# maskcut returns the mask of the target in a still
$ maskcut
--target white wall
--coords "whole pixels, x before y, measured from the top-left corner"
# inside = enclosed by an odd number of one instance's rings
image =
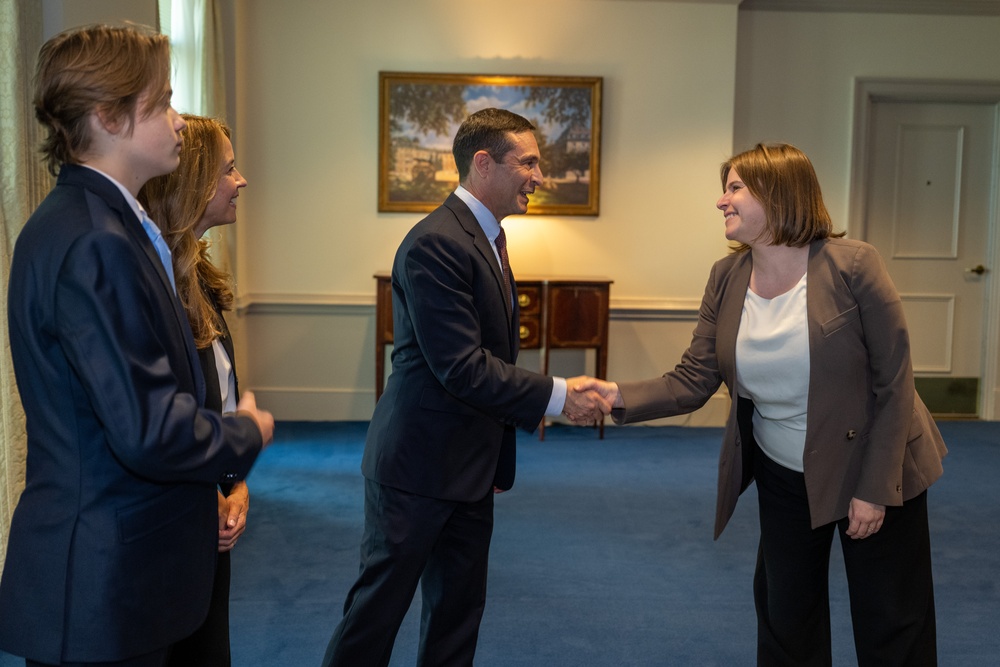
[[[783,141],[795,144],[809,155],[818,173],[832,218],[841,230],[847,226],[852,139],[854,79],[861,77],[1000,81],[1000,62],[994,42],[1000,31],[1000,17],[878,14],[840,14],[805,12],[741,12],[739,24],[734,138],[736,151],[745,149],[760,141]]]
[[[787,141],[800,147],[812,158],[823,186],[825,200],[838,229],[849,229],[854,111],[855,78],[867,78],[1000,83],[1000,63],[994,43],[1000,31],[1000,17],[978,16],[926,16],[769,12],[741,12],[738,33],[735,144],[740,151],[758,141]],[[1000,413],[1000,386],[986,386],[984,390],[984,414],[995,419]],[[983,379],[987,385],[997,385],[1000,368],[985,355]]]
[[[374,402],[373,272],[389,268],[397,243],[421,215],[377,213],[378,71],[383,70],[474,73],[600,76],[604,78],[600,215],[596,217],[519,217],[506,222],[514,273],[605,275],[613,279],[612,307],[653,306],[655,315],[678,307],[687,319],[652,322],[615,319],[611,331],[610,376],[619,379],[649,377],[673,366],[688,341],[710,263],[725,253],[721,216],[713,207],[719,193],[718,166],[732,147],[737,10],[735,5],[589,0],[480,2],[467,0],[279,3],[247,0],[238,4],[237,159],[250,184],[240,201],[239,272],[241,294],[249,303],[244,350],[251,350],[242,372],[263,402],[282,418],[368,419]],[[591,372],[582,353],[570,353],[565,373]]]
[[[613,379],[639,379],[671,368],[689,341],[695,311],[711,262],[725,253],[721,219],[713,207],[719,192],[717,165],[731,153],[760,141],[783,140],[800,146],[814,159],[834,221],[847,223],[854,78],[879,76],[1000,81],[1000,62],[992,49],[1000,18],[737,11],[735,0],[719,3],[652,2],[641,0],[568,0],[487,2],[482,0],[315,0],[225,0],[235,46],[233,67],[237,162],[251,184],[241,198],[238,234],[238,286],[245,313],[236,323],[242,383],[281,419],[368,419],[374,402],[374,271],[388,269],[397,243],[420,215],[376,212],[377,76],[380,70],[604,76],[601,213],[598,217],[522,217],[507,222],[515,272],[604,275],[614,278],[609,373]],[[150,24],[155,18],[155,2],[45,0],[48,36],[53,6],[68,26],[116,16]],[[553,361],[554,373],[587,372],[590,355],[569,352]],[[683,424],[719,423],[727,405],[719,399]],[[523,364],[537,364],[537,355],[527,353]]]

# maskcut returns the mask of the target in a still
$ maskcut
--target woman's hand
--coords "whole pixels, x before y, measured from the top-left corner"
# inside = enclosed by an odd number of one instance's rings
[[[246,529],[246,519],[249,506],[249,495],[248,488],[245,482],[236,482],[228,498],[219,493],[219,544],[218,549],[220,553],[229,551],[235,546],[238,539]]]
[[[846,534],[853,539],[864,539],[878,532],[882,525],[885,514],[885,506],[867,502],[856,498],[852,498],[848,514],[849,524]]]

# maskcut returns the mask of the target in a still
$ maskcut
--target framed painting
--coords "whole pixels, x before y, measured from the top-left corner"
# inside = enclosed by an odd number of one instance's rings
[[[485,107],[499,107],[521,114],[535,125],[544,182],[531,199],[527,214],[596,216],[599,212],[599,186],[602,77],[489,75],[379,72],[379,149],[378,210],[390,212],[428,212],[439,206],[458,184],[458,172],[450,149],[458,127],[467,116]]]

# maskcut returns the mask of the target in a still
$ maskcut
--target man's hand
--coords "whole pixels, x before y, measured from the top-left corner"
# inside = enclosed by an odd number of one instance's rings
[[[583,376],[566,379],[567,387],[566,400],[562,412],[574,423],[578,424],[591,423],[601,418],[611,411],[612,404],[598,391],[582,388],[599,381]]]
[[[246,391],[242,396],[237,406],[237,412],[241,412],[253,418],[257,426],[261,433],[264,446],[268,445],[273,441],[274,425],[274,420],[272,414],[267,411],[258,409],[256,405],[255,398],[252,392]]]
[[[623,408],[624,404],[617,383],[588,377],[580,377],[573,380],[583,380],[580,384],[575,385],[572,390],[578,392],[590,392],[595,393],[601,397],[604,405],[608,406],[604,413],[607,414],[614,408]],[[570,393],[569,380],[568,383],[567,393]]]

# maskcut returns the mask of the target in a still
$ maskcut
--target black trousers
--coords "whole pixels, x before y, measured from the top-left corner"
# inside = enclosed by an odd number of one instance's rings
[[[758,618],[758,666],[829,667],[832,663],[829,600],[829,560],[834,532],[839,532],[845,564],[855,642],[859,667],[932,667],[937,665],[935,620],[926,491],[898,507],[888,507],[880,532],[858,541],[846,536],[848,518],[812,530],[803,475],[775,463],[758,449],[753,461],[758,492],[761,535],[753,590]]]
[[[195,633],[175,644],[166,663],[167,667],[231,667],[229,608],[231,569],[231,552],[218,553],[212,596],[208,614],[204,623]]]
[[[344,617],[334,631],[322,664],[326,667],[380,667],[388,665],[398,629],[410,605],[419,582],[422,595],[422,612],[417,667],[470,667],[473,663],[480,623],[485,608],[489,550],[493,524],[493,490],[481,500],[470,504],[418,496],[365,480],[365,525],[361,547],[361,571],[358,579],[349,592],[344,607]]]

